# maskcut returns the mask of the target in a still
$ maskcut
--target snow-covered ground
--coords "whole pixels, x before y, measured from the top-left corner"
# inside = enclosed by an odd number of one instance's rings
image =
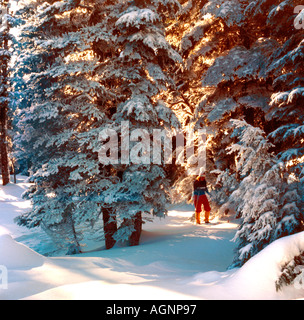
[[[41,229],[28,230],[13,223],[13,218],[31,206],[29,202],[22,200],[21,195],[28,186],[24,177],[18,177],[18,185],[0,186],[0,299],[67,299],[142,300],[151,299],[155,300],[206,299],[297,299],[304,298],[304,288],[290,287],[276,293],[275,286],[282,262],[286,261],[301,248],[304,249],[304,233],[281,239],[275,242],[253,258],[240,269],[226,271],[227,266],[232,262],[234,243],[231,241],[238,226],[235,222],[222,221],[208,225],[194,225],[189,219],[192,215],[192,207],[173,208],[166,219],[156,218],[153,223],[145,223],[140,245],[136,247],[114,248],[110,250],[87,253],[75,256],[47,257],[37,253],[52,251],[52,243]]]

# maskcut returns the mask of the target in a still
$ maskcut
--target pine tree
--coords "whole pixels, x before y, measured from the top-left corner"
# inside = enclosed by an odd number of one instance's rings
[[[100,220],[100,192],[111,182],[103,178],[109,174],[99,170],[97,151],[92,153],[98,142],[99,128],[109,120],[104,111],[98,104],[98,96],[102,96],[105,91],[94,75],[98,61],[91,49],[92,42],[97,38],[102,39],[104,30],[95,25],[90,26],[88,12],[93,11],[93,5],[89,2],[85,7],[77,1],[64,1],[51,4],[45,3],[35,8],[27,8],[32,11],[23,29],[25,41],[24,45],[34,42],[23,55],[21,68],[31,75],[27,79],[27,100],[21,111],[19,125],[22,134],[20,143],[30,156],[33,185],[25,196],[33,201],[33,208],[31,212],[18,218],[18,223],[29,227],[42,226],[52,237],[58,245],[68,249],[68,253],[79,252],[85,231]]]
[[[9,161],[8,150],[8,136],[7,132],[8,128],[8,122],[9,100],[9,63],[11,55],[9,51],[9,45],[8,43],[10,39],[10,29],[8,13],[9,13],[9,1],[4,1],[4,0],[0,2],[1,16],[0,44],[0,65],[1,63],[0,72],[0,151],[1,167],[2,179],[3,185],[7,185],[10,181]]]
[[[175,119],[169,109],[153,100],[160,90],[166,90],[168,85],[173,85],[165,73],[167,63],[174,63],[180,58],[165,40],[163,25],[166,16],[176,11],[178,4],[173,1],[159,3],[131,5],[123,1],[114,2],[108,1],[95,5],[90,2],[83,4],[73,1],[56,3],[45,3],[35,8],[24,30],[28,42],[34,41],[34,46],[30,46],[23,56],[21,69],[27,69],[30,76],[27,81],[30,102],[23,105],[19,125],[23,134],[19,140],[30,156],[33,172],[32,179],[35,183],[26,196],[33,201],[33,211],[18,218],[18,223],[30,227],[41,225],[62,247],[69,248],[69,253],[80,251],[89,229],[95,238],[105,238],[107,250],[118,241],[138,244],[142,221],[142,212],[163,214],[168,200],[168,188],[163,167],[142,164],[118,165],[100,163],[101,138],[108,130],[117,132],[117,136],[121,136],[121,121],[128,121],[131,129],[146,129],[151,133],[153,128],[162,128],[160,121],[166,126],[172,125],[170,118]]]
[[[266,120],[270,121],[273,127],[269,137],[277,147],[277,152],[279,159],[285,163],[289,174],[292,178],[294,187],[302,200],[301,212],[303,212],[303,208],[304,191],[303,187],[304,169],[304,156],[303,139],[304,135],[303,126],[304,117],[302,109],[304,88],[303,87],[303,39],[304,33],[303,29],[295,29],[296,15],[294,11],[295,6],[301,3],[298,1],[284,1],[273,7],[268,17],[267,23],[270,25],[275,25],[274,33],[277,40],[281,45],[275,50],[267,67],[267,72],[268,76],[273,82],[274,93],[272,95],[266,115]]]
[[[153,130],[169,131],[181,125],[184,133],[206,127],[208,133],[207,168],[207,181],[211,182],[213,207],[224,213],[235,210],[243,222],[236,236],[239,245],[235,263],[241,265],[269,243],[280,237],[303,230],[303,113],[301,108],[303,101],[303,30],[295,30],[293,9],[300,1],[250,1],[246,0],[220,1],[167,0],[101,1],[67,1],[28,4],[20,12],[28,20],[22,31],[22,51],[19,56],[17,87],[21,94],[19,132],[16,142],[19,149],[19,159],[25,158],[31,168],[34,185],[27,195],[33,202],[33,210],[18,219],[19,223],[30,227],[42,225],[58,243],[75,252],[80,251],[90,228],[94,237],[105,238],[107,248],[113,247],[116,242],[138,244],[145,213],[163,216],[169,199],[170,181],[173,177],[180,198],[190,200],[192,178],[183,166],[177,166],[173,154],[173,164],[166,164],[163,158],[158,164],[152,162],[151,147]],[[113,155],[128,160],[100,164],[100,149],[109,157],[109,150],[104,150],[111,134],[118,142]],[[234,127],[230,119],[240,120]],[[68,242],[62,241],[67,233]]]
[[[287,263],[282,267],[280,276],[276,282],[276,289],[277,291],[282,290],[283,287],[293,285],[296,289],[300,289],[303,288],[304,284],[304,252],[301,252],[299,255],[294,257],[291,261]]]
[[[178,1],[135,1],[124,8],[115,24],[115,31],[119,53],[113,61],[115,71],[114,80],[119,83],[119,89],[124,95],[124,101],[118,104],[116,112],[112,117],[119,129],[123,121],[128,123],[130,132],[139,130],[139,137],[130,142],[130,162],[123,165],[114,166],[120,181],[115,188],[110,190],[109,201],[114,208],[119,227],[114,237],[116,241],[127,242],[131,245],[138,245],[142,227],[142,214],[146,212],[154,215],[163,216],[166,212],[166,206],[168,202],[169,186],[162,160],[159,165],[152,164],[152,158],[145,156],[144,151],[150,149],[150,139],[155,129],[161,130],[177,126],[179,122],[169,108],[156,100],[157,95],[175,86],[168,73],[168,67],[173,64],[181,62],[181,58],[171,47],[165,38],[164,26],[166,19],[174,16],[179,8]],[[110,76],[114,74],[108,71],[105,76]],[[143,143],[138,143],[138,138],[142,139]]]
[[[208,136],[207,161],[207,179],[213,187],[212,193],[212,200],[215,208],[222,205],[221,197],[217,197],[221,188],[217,182],[219,173],[227,171],[230,177],[235,172],[233,156],[229,156],[225,151],[226,147],[235,141],[229,138],[233,130],[229,121],[232,118],[244,119],[251,124],[264,126],[263,111],[271,94],[268,89],[264,61],[268,59],[273,48],[273,42],[269,39],[259,39],[263,34],[259,33],[255,27],[249,25],[245,11],[248,1],[199,1],[183,1],[183,10],[178,23],[174,24],[170,30],[175,33],[170,35],[174,42],[179,42],[179,50],[184,60],[185,68],[177,73],[178,93],[169,97],[174,105],[174,108],[179,108],[183,123],[187,128],[206,128]],[[186,177],[181,173],[181,185]],[[239,182],[236,176],[235,183]]]
[[[270,243],[277,239],[303,230],[303,216],[300,212],[300,199],[292,184],[287,181],[286,169],[283,164],[279,162],[275,155],[271,151],[272,145],[268,140],[265,133],[259,128],[249,125],[244,121],[234,120],[235,134],[239,136],[240,142],[228,148],[229,152],[236,154],[237,164],[237,169],[240,173],[242,180],[239,187],[232,193],[228,201],[233,203],[242,218],[242,222],[239,229],[236,234],[234,240],[238,243],[236,255],[233,263],[231,267],[236,267],[240,266]]]
[[[173,100],[174,108],[180,109],[184,121],[194,122],[196,127],[203,127],[207,129],[208,137],[208,159],[207,164],[208,180],[213,184],[212,199],[214,208],[219,207],[220,214],[235,210],[238,218],[247,211],[248,216],[255,216],[245,237],[238,239],[243,243],[239,249],[247,246],[249,238],[255,239],[259,238],[259,244],[252,252],[248,246],[249,257],[276,238],[301,230],[303,218],[303,185],[301,181],[303,173],[302,112],[300,108],[302,101],[302,52],[303,30],[295,30],[294,23],[296,16],[293,9],[301,1],[237,1],[182,1],[183,9],[178,23],[172,24],[170,36],[172,42],[177,43],[185,64],[185,69],[178,71],[176,77],[179,81],[179,93],[168,97],[169,101]],[[250,173],[242,174],[236,163],[235,153],[226,154],[227,147],[235,146],[238,141],[231,119],[245,120],[250,125],[261,130],[261,137],[273,145],[262,155],[248,153],[242,157],[244,163],[250,164],[251,155],[255,155],[257,163],[264,164],[267,158],[272,164],[269,169],[256,168]],[[268,233],[266,215],[249,200],[254,193],[264,203],[271,204],[274,218],[269,219],[269,227],[272,231]],[[181,182],[178,187],[186,186],[189,179],[181,174]],[[244,263],[247,250],[243,250],[244,258],[240,263]],[[273,181],[266,179],[273,176]],[[181,96],[188,99],[182,101]],[[252,175],[255,170],[257,176]]]

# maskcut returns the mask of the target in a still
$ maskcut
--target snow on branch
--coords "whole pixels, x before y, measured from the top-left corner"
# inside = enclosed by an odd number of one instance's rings
[[[126,13],[125,13],[120,17],[116,23],[117,26],[128,27],[133,26],[131,27],[135,27],[139,29],[142,25],[146,25],[148,23],[154,23],[161,20],[158,14],[149,9],[139,9],[136,7],[132,7],[134,8],[130,8],[130,12]]]

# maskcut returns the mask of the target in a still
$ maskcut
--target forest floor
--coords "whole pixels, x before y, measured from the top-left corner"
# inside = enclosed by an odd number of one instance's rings
[[[16,225],[12,219],[29,208],[31,203],[22,199],[21,195],[29,186],[24,177],[19,176],[17,184],[0,187],[0,268],[3,283],[3,270],[7,270],[7,286],[0,283],[0,300],[13,299],[81,299],[122,300],[179,300],[212,299],[297,299],[304,298],[304,288],[289,287],[276,293],[275,286],[280,267],[279,263],[290,249],[291,243],[302,243],[304,237],[303,233],[277,241],[269,246],[239,269],[227,270],[233,259],[235,244],[232,240],[238,227],[238,221],[230,221],[226,218],[221,220],[213,219],[211,224],[194,225],[191,219],[193,212],[192,206],[183,206],[171,208],[167,217],[163,219],[157,218],[144,224],[140,245],[135,247],[115,247],[110,250],[93,251],[72,256],[57,255],[47,256],[54,248],[53,243],[40,228],[30,230]]]

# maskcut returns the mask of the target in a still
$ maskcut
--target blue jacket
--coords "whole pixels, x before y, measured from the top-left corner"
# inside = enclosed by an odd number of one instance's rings
[[[207,187],[206,180],[195,180],[193,185],[193,189],[194,189],[193,195],[198,195],[196,196],[205,195],[207,193],[209,194]]]

